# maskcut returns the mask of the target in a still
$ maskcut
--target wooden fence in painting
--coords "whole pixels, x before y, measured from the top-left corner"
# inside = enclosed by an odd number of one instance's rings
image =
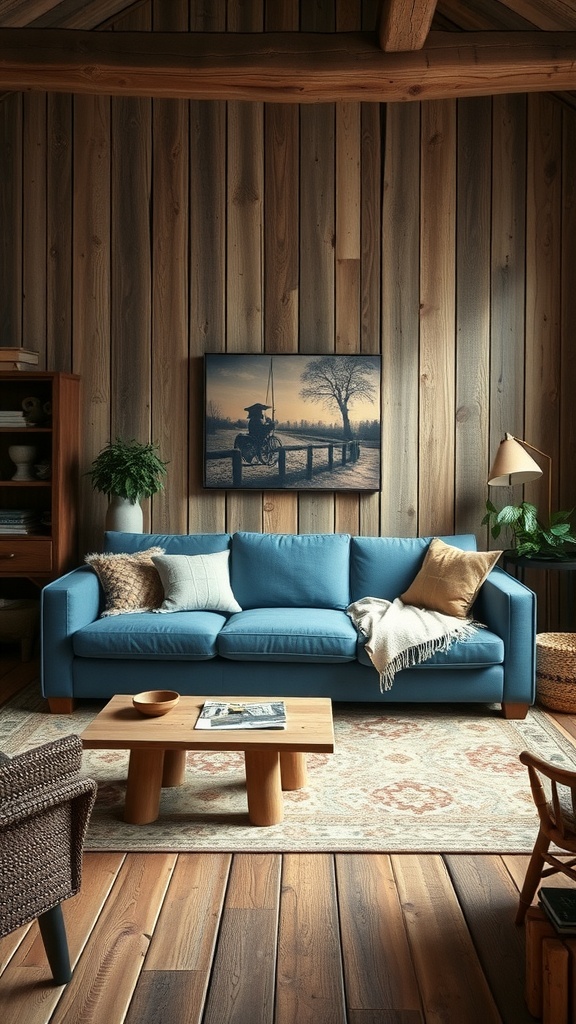
[[[334,455],[335,449],[341,452],[341,465],[345,466],[348,462],[355,463],[360,455],[360,445],[357,440],[341,442],[313,443],[305,445],[296,445],[282,446],[278,451],[278,481],[280,486],[284,485],[287,473],[287,453],[294,452],[306,452],[306,467],[305,476],[307,480],[312,480],[315,472],[331,472],[334,468]],[[235,448],[218,451],[206,452],[206,460],[232,459],[232,487],[242,487],[243,466],[242,457],[240,449]],[[320,451],[327,451],[327,459],[325,464],[321,466],[314,462],[314,453]]]

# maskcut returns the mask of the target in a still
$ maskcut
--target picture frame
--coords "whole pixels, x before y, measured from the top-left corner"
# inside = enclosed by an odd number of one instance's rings
[[[204,437],[203,486],[208,489],[235,490],[268,490],[377,491],[381,485],[381,357],[376,355],[211,353],[204,356]]]

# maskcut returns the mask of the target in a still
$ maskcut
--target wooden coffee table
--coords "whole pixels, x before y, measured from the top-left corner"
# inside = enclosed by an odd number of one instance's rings
[[[181,696],[178,705],[163,717],[145,717],[134,709],[131,695],[115,695],[80,736],[85,748],[130,750],[124,820],[132,824],[147,824],[158,818],[161,788],[181,785],[184,781],[186,754],[189,750],[244,751],[249,820],[253,825],[270,826],[283,820],[283,790],[295,790],[307,785],[306,752],[333,753],[334,741],[331,700],[327,698],[292,698],[236,696],[228,697]],[[195,723],[205,701],[215,699],[235,703],[284,699],[288,726],[282,730],[194,730]]]

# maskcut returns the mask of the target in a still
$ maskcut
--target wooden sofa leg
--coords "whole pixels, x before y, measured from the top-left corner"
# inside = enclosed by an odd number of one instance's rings
[[[75,708],[75,702],[74,698],[63,698],[47,697],[50,712],[56,714],[72,714]]]
[[[521,720],[526,718],[530,704],[526,703],[516,703],[502,702],[502,710],[504,718]]]

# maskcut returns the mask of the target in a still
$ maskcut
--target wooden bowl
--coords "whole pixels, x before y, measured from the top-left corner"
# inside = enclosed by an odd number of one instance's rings
[[[154,690],[143,692],[133,696],[132,702],[137,711],[144,715],[151,716],[161,716],[172,710],[179,703],[180,696],[176,691],[170,690]]]

